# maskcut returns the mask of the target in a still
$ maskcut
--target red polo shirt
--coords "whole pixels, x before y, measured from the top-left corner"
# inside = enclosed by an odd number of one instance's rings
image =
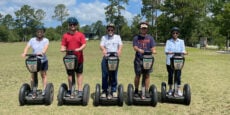
[[[80,32],[76,32],[73,34],[71,34],[67,32],[67,33],[64,34],[62,38],[61,45],[66,47],[67,50],[75,50],[76,48],[80,48],[83,44],[87,44],[86,43],[85,35],[84,34]],[[74,52],[74,55],[76,55],[78,59],[78,63],[83,63],[83,51],[78,51],[80,52]]]

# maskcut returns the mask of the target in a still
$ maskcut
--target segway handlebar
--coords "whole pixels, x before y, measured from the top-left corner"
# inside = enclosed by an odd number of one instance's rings
[[[41,54],[26,54],[26,56],[33,57],[40,56],[44,56]]]

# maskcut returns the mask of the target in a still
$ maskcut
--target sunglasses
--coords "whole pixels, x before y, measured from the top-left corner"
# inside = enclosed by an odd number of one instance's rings
[[[173,35],[176,34],[178,35],[180,33],[174,32],[172,33]]]
[[[111,32],[109,31],[113,32],[115,30],[110,29],[106,30],[108,31]]]
[[[69,26],[76,26],[76,24],[69,24]]]

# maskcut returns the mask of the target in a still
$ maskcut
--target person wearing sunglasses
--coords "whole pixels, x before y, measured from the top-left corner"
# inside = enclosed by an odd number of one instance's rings
[[[156,47],[155,49],[156,44],[154,38],[150,35],[148,33],[148,26],[149,26],[147,22],[142,22],[139,24],[139,28],[140,34],[135,36],[134,35],[133,42],[133,48],[135,52],[134,67],[135,72],[134,85],[135,89],[134,94],[135,97],[138,97],[139,96],[138,91],[140,90],[138,90],[141,74],[143,78],[144,76],[145,78],[145,88],[146,92],[144,96],[143,94],[141,98],[144,99],[150,97],[150,94],[148,93],[149,89],[150,81],[150,74],[153,70],[153,68],[147,71],[144,70],[142,66],[143,65],[142,62],[144,52],[145,52],[149,51],[153,53],[151,54],[156,54]]]
[[[170,65],[170,59],[173,55],[175,52],[187,54],[186,49],[185,51],[185,47],[184,40],[178,38],[178,37],[180,33],[180,29],[177,27],[173,27],[171,30],[171,35],[172,37],[166,41],[165,51],[166,57],[166,66],[168,74],[168,81],[169,89],[168,94],[171,95],[172,95],[173,89],[172,91],[173,77],[173,70]],[[181,70],[176,70],[178,71],[177,82],[176,80],[177,86],[176,95],[181,96],[182,96],[182,93],[180,89],[181,81]]]
[[[82,83],[83,81],[83,60],[84,62],[83,55],[83,50],[85,49],[86,45],[86,40],[85,35],[81,32],[79,32],[77,26],[78,28],[78,20],[74,17],[69,17],[67,20],[69,31],[63,35],[61,43],[61,51],[72,50],[74,51],[74,55],[77,57],[78,61],[78,63],[75,71],[77,74],[77,79],[78,91],[77,93],[78,97],[82,97],[83,93],[82,91],[83,91]],[[73,87],[72,86],[72,77],[71,72],[67,70],[68,78],[69,88]],[[69,90],[66,95],[66,96],[70,96],[71,93],[70,90]]]
[[[116,52],[118,56],[118,58],[121,54],[122,47],[123,45],[120,35],[114,34],[115,30],[115,25],[112,23],[111,23],[106,26],[107,35],[102,36],[100,44],[100,49],[102,52],[103,56],[101,64],[102,74],[102,91],[103,89],[101,96],[103,98],[107,96],[107,98],[116,97],[117,97],[116,91],[117,87],[117,70],[114,74],[115,78],[112,79],[111,87],[112,93],[113,94],[108,94],[107,90],[108,88],[108,80],[109,74],[107,70],[106,63],[106,58],[105,58],[108,52]]]

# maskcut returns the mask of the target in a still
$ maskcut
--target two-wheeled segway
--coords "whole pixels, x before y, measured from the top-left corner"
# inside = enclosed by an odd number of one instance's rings
[[[43,55],[31,54],[27,54],[25,55],[29,57],[25,60],[25,62],[26,66],[29,72],[32,73],[34,78],[33,83],[30,84],[32,85],[31,87],[28,83],[24,83],[21,87],[19,93],[19,101],[20,105],[31,104],[43,104],[50,105],[52,103],[53,99],[54,92],[54,88],[52,83],[48,83],[46,86],[45,90],[45,94],[42,94],[42,90],[38,89],[38,75],[37,75],[41,68],[41,59],[37,56],[41,56]]]
[[[176,84],[177,78],[178,70],[182,70],[182,69],[184,65],[185,60],[184,55],[184,53],[173,53],[173,55],[170,60],[170,63],[171,67],[174,71],[174,77],[173,75],[174,81],[174,88],[172,94],[170,95],[166,92],[167,88],[166,90],[166,83],[164,82],[162,82],[161,87],[161,100],[162,102],[171,101],[175,101],[173,102],[180,101],[184,101],[182,102],[186,105],[189,105],[191,100],[191,95],[190,88],[189,84],[185,84],[183,88],[183,94],[182,96],[176,95],[177,82]]]
[[[89,100],[90,86],[87,84],[84,85],[83,89],[83,93],[82,97],[77,96],[78,90],[75,90],[76,85],[75,76],[75,69],[77,66],[78,62],[77,58],[74,54],[74,51],[70,50],[66,50],[67,54],[64,56],[63,60],[66,70],[70,71],[72,76],[72,87],[69,87],[70,93],[70,95],[67,95],[68,91],[68,88],[66,83],[62,83],[59,89],[59,92],[57,97],[58,101],[58,105],[60,105],[67,104],[65,105],[74,104],[83,104],[81,105],[85,106],[87,105]]]
[[[123,85],[121,84],[118,85],[117,93],[118,95],[117,97],[113,97],[113,96],[109,98],[108,95],[112,95],[111,83],[112,79],[114,79],[115,72],[118,70],[119,60],[118,55],[117,57],[117,53],[113,52],[109,52],[107,56],[106,57],[106,63],[109,76],[108,77],[108,89],[107,96],[105,97],[101,97],[101,91],[100,87],[101,88],[100,84],[96,84],[95,94],[94,101],[94,105],[97,106],[100,104],[103,105],[110,104],[108,105],[116,104],[120,106],[123,106]]]
[[[144,69],[143,73],[142,82],[142,87],[141,91],[138,91],[138,96],[134,96],[134,89],[132,84],[130,84],[128,85],[127,94],[127,104],[130,105],[134,104],[145,105],[149,105],[149,104],[153,106],[156,106],[157,104],[158,98],[157,93],[157,89],[155,85],[153,83],[150,87],[148,92],[146,92],[145,83],[145,77],[146,71],[148,71],[153,68],[152,67],[154,62],[154,57],[152,56],[152,52],[151,52],[145,51],[147,52],[144,52],[142,61],[143,71]],[[146,93],[149,93],[150,96],[149,97],[145,97]],[[145,98],[143,99],[142,97],[144,96]]]

